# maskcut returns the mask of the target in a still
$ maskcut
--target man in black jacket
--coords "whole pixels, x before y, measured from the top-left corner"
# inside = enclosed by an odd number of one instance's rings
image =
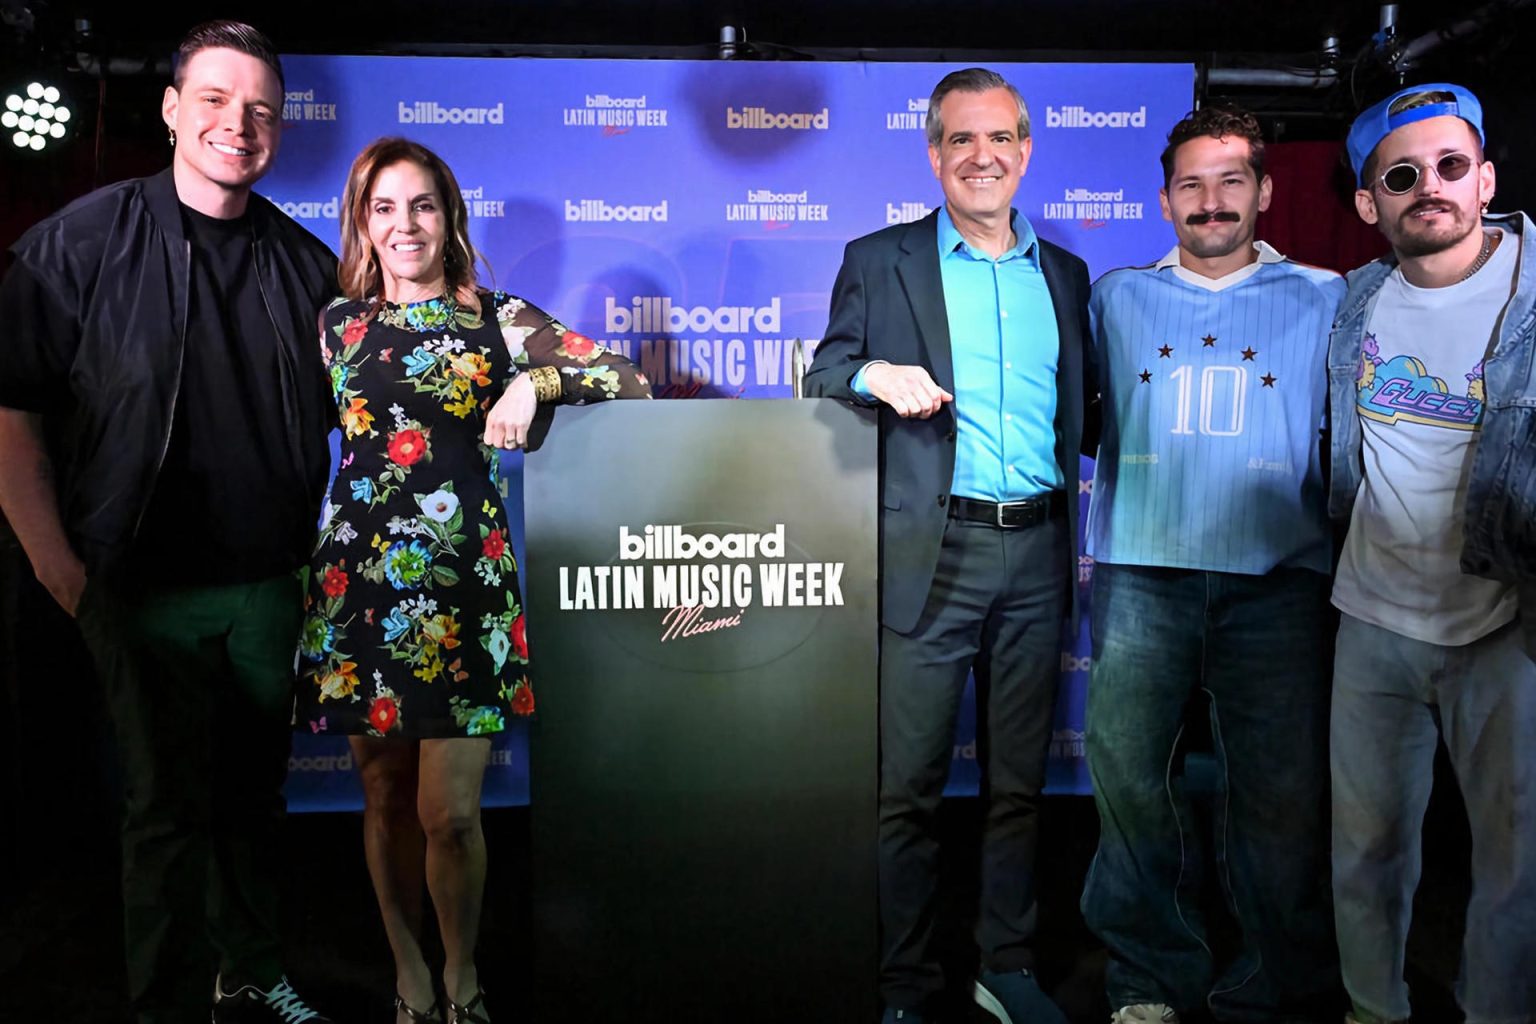
[[[213,1006],[215,1021],[319,1021],[283,977],[276,922],[282,788],[289,748],[293,652],[302,612],[295,570],[307,560],[327,476],[328,388],[315,341],[317,312],[335,290],[335,260],[326,247],[251,191],[278,151],[283,97],[282,71],[270,42],[248,25],[215,21],[195,28],[183,43],[161,108],[175,154],[168,172],[99,189],[34,227],[13,246],[16,262],[0,285],[0,316],[9,328],[0,343],[0,504],[40,580],[78,623],[105,685],[118,735],[125,789],[123,884],[130,998],[139,1022],[204,1019],[209,1009],[205,935],[221,955]]]
[[[1031,155],[1028,111],[1016,90],[993,71],[972,68],[946,76],[929,99],[927,130],[930,162],[947,200],[941,209],[914,224],[894,226],[850,243],[833,292],[830,323],[805,382],[807,393],[878,405],[881,435],[881,591],[879,884],[882,931],[881,988],[888,1024],[925,1021],[943,978],[932,939],[938,859],[935,816],[949,770],[956,717],[968,671],[977,674],[978,748],[987,799],[977,936],[983,964],[973,996],[1004,1024],[1066,1024],[1034,978],[1034,867],[1038,814],[1060,664],[1062,625],[1072,602],[1079,463],[1089,396],[1096,388],[1085,316],[1090,286],[1084,261],[1042,239],[1010,204]]]

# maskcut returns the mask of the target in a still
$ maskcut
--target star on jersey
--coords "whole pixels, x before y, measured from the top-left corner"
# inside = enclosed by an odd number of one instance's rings
[[[1262,386],[1268,388],[1273,388],[1276,379],[1273,375],[1266,373],[1261,378]]]
[[[1170,358],[1172,353],[1172,348],[1166,344],[1158,349],[1160,359],[1161,358]]]
[[[1241,351],[1242,359],[1245,361],[1252,361],[1257,352],[1250,346]]]
[[[1151,379],[1152,375],[1149,370],[1145,369],[1138,375],[1142,383],[1149,383]]]
[[[1202,338],[1203,347],[1214,347],[1217,338],[1209,334],[1208,334]]]

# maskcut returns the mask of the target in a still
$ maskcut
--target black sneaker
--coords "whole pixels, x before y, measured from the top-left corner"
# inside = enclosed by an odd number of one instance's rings
[[[332,1020],[307,1005],[292,987],[284,975],[270,991],[263,991],[252,985],[244,985],[231,992],[223,991],[221,978],[216,981],[212,1012],[212,1024],[335,1024]]]
[[[1067,1018],[1060,1009],[1041,988],[1030,970],[999,971],[983,971],[975,982],[973,993],[975,1002],[994,1017],[1001,1024],[1068,1024]]]

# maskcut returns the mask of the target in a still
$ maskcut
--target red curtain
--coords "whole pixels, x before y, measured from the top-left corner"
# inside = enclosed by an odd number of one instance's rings
[[[1274,182],[1271,207],[1258,218],[1258,235],[1284,255],[1306,263],[1346,273],[1386,253],[1390,247],[1377,229],[1361,221],[1353,205],[1354,187],[1341,142],[1283,142],[1269,145],[1266,150],[1267,170]]]

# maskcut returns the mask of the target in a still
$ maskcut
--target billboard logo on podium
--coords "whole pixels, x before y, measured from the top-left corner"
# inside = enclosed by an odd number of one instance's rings
[[[558,567],[559,609],[565,613],[603,613],[599,621],[623,647],[644,660],[667,667],[724,673],[771,663],[803,643],[825,609],[843,606],[844,561],[813,558],[795,543],[785,524],[700,523],[620,525],[613,560],[603,565],[563,565]]]

